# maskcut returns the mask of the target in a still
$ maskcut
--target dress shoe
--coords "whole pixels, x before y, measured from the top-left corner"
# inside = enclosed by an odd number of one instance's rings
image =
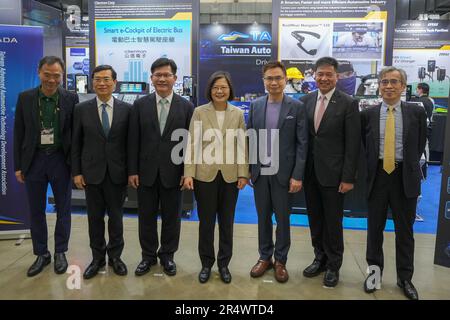
[[[137,276],[141,276],[149,272],[151,267],[152,266],[156,264],[156,261],[154,261],[142,260],[137,267],[135,271],[135,275]]]
[[[83,278],[86,279],[90,279],[97,275],[100,269],[104,267],[106,264],[105,260],[93,260],[86,269],[84,273],[83,274]]]
[[[30,267],[28,270],[27,275],[28,277],[32,277],[40,273],[46,265],[47,266],[51,261],[51,256],[49,252],[45,253],[47,254],[37,256],[36,260],[34,262]]]
[[[118,275],[123,276],[127,274],[127,268],[124,262],[119,258],[109,258],[108,261],[108,265],[113,267],[113,269],[114,273]]]
[[[278,282],[283,283],[289,280],[289,275],[286,269],[285,264],[283,264],[278,261],[276,261],[275,264],[275,278]]]
[[[220,268],[219,269],[220,277],[223,282],[228,284],[229,283],[231,282],[232,278],[231,274],[228,268],[229,267],[222,267]]]
[[[320,262],[319,260],[315,259],[312,263],[312,264],[307,267],[303,272],[303,274],[304,276],[309,278],[317,276],[326,270],[326,268],[325,264]]]
[[[201,283],[205,283],[209,280],[211,272],[211,268],[207,267],[202,267],[201,271],[200,272],[198,278],[199,276],[199,282]]]
[[[163,272],[169,276],[175,276],[176,274],[176,265],[174,261],[172,260],[166,260],[168,261],[161,262],[161,264],[163,267]]]
[[[339,278],[339,271],[333,271],[329,269],[327,269],[323,280],[323,284],[327,287],[334,287],[338,284]]]
[[[55,253],[54,256],[54,270],[56,274],[61,274],[65,273],[68,267],[68,263],[66,257],[64,253]]]
[[[260,259],[253,267],[250,272],[251,277],[259,277],[263,275],[266,271],[267,270],[273,267],[273,264],[272,259],[266,260],[264,260]]]
[[[402,288],[405,295],[408,299],[413,300],[419,300],[418,294],[416,289],[410,280],[397,280],[397,285],[401,288]]]

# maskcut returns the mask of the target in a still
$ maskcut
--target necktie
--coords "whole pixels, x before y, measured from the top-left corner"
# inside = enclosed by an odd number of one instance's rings
[[[110,129],[109,120],[108,114],[106,110],[107,104],[104,103],[100,106],[102,106],[102,125],[105,136],[107,137]]]
[[[389,105],[388,108],[388,112],[385,129],[384,149],[383,162],[383,169],[389,174],[393,172],[395,168],[395,120],[393,112],[393,106]]]
[[[161,109],[159,122],[160,128],[160,133],[162,134],[164,130],[168,114],[168,109],[167,111],[166,105],[168,104],[168,100],[164,98],[159,101]]]
[[[315,130],[317,134],[317,132],[319,127],[322,119],[325,112],[325,100],[327,99],[325,95],[324,97],[323,94],[319,99],[320,102],[319,107],[317,114],[316,120],[314,124]]]

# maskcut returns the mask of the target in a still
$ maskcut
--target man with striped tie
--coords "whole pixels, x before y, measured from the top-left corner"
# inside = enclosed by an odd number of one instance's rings
[[[122,214],[123,203],[125,198],[128,174],[127,169],[127,143],[129,118],[131,105],[116,99],[112,96],[116,83],[116,73],[110,65],[100,65],[95,68],[92,73],[93,88],[97,95],[94,99],[79,104],[75,107],[72,146],[72,175],[77,188],[85,190],[87,207],[90,244],[92,250],[93,260],[84,273],[84,279],[93,278],[106,263],[105,258],[108,254],[108,263],[117,275],[127,275],[127,269],[125,263],[120,259],[124,246]],[[109,242],[105,242],[105,213],[109,216],[108,224]]]
[[[406,87],[407,79],[404,70],[393,67],[386,67],[379,73],[379,87],[383,102],[379,105],[365,110],[361,113],[362,135],[367,160],[368,180],[368,227],[366,259],[371,272],[364,283],[364,290],[368,293],[372,293],[380,286],[384,263],[383,258],[383,233],[386,222],[388,206],[392,209],[392,215],[395,225],[396,245],[397,285],[402,288],[406,297],[413,300],[418,300],[417,291],[411,281],[413,275],[414,251],[413,225],[415,221],[417,198],[420,193],[422,175],[419,162],[424,150],[426,139],[426,113],[423,107],[401,101],[401,96]]]

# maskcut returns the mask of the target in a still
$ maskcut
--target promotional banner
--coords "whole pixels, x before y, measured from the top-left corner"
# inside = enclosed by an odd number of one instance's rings
[[[376,0],[360,1],[356,0],[338,1],[316,0],[318,1],[273,1],[273,57],[283,62],[288,69],[289,89],[288,93],[305,94],[316,89],[312,68],[316,60],[325,56],[333,56],[340,62],[337,87],[341,90],[351,95],[355,95],[365,91],[366,80],[374,78],[379,70],[385,65],[390,65],[392,61],[392,50],[395,13],[395,0],[380,1]]]
[[[264,94],[264,87],[262,79],[262,67],[271,59],[271,43],[272,39],[269,24],[229,24],[225,25],[219,24],[200,25],[200,56],[199,73],[201,77],[199,80],[199,103],[202,104],[207,102],[205,95],[206,86],[210,75],[219,69],[230,73],[232,79],[235,98],[240,101],[249,101],[258,96]]]
[[[24,186],[16,181],[14,169],[13,148],[13,138],[15,107],[18,95],[21,91],[37,86],[39,82],[37,74],[38,64],[43,55],[43,31],[42,27],[6,26],[0,25],[0,72],[0,153],[1,175],[0,214],[0,235],[3,239],[6,234],[10,235],[25,232],[29,229],[29,209]]]
[[[443,266],[450,267],[450,142],[450,117],[447,115],[445,138],[445,146],[442,167],[442,174],[441,187],[439,211],[438,224],[436,236],[435,254],[434,263]]]
[[[450,21],[446,20],[420,21],[399,20],[396,25],[394,39],[393,65],[406,71],[408,78],[408,84],[412,84],[413,94],[418,83],[423,82],[427,83],[430,88],[429,96],[435,98],[447,98],[449,93],[450,73]]]
[[[196,61],[197,47],[199,5],[198,1],[189,0],[153,1],[136,0],[130,1],[120,0],[112,2],[108,1],[89,1],[90,36],[91,40],[91,66],[102,64],[112,65],[117,72],[117,81],[149,82],[151,63],[161,57],[166,57],[174,60],[178,67],[177,74],[178,78],[174,87],[176,93],[183,94],[183,77],[196,76]]]
[[[65,25],[63,25],[63,44],[64,60],[66,64],[66,71],[65,86],[67,90],[76,91],[76,75],[85,75],[89,78],[90,73],[89,50],[89,25],[87,21],[81,21],[81,18],[78,23],[74,25],[70,24],[70,20],[67,20]]]

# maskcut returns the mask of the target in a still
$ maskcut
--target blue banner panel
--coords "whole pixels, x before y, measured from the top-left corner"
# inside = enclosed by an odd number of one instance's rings
[[[272,52],[271,47],[272,38],[270,33],[271,28],[269,24],[212,24],[212,25],[200,25],[200,55],[199,74],[201,75],[199,83],[199,103],[202,104],[207,102],[205,95],[205,91],[208,79],[211,74],[219,69],[229,72],[232,78],[235,97],[242,101],[249,101],[256,96],[264,94],[264,88],[262,78],[262,67],[270,60]]]
[[[13,136],[15,108],[18,95],[21,91],[37,86],[39,82],[37,74],[38,63],[43,55],[43,29],[39,27],[9,26],[0,25],[0,142],[1,189],[0,200],[0,232],[5,231],[24,230],[29,229],[29,209],[24,186],[16,181],[14,170],[13,153]]]

